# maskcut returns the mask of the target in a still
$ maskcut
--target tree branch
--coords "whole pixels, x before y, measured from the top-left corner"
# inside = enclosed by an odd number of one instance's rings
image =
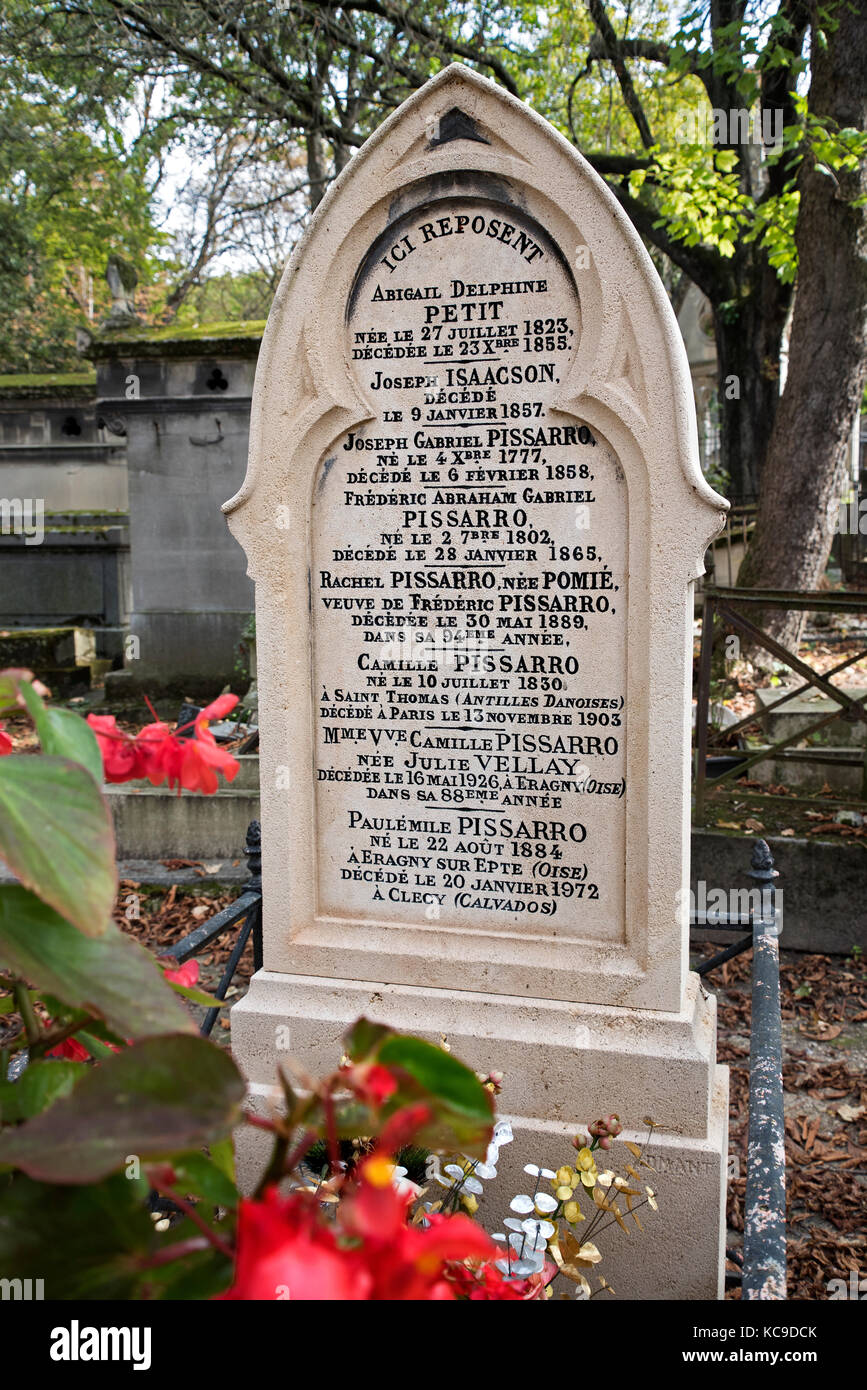
[[[658,213],[630,195],[624,185],[605,181],[626,212],[639,234],[670,258],[702,291],[713,302],[735,296],[736,286],[724,258],[709,248],[700,246],[688,247],[670,236],[663,225],[658,225]]]
[[[644,147],[649,148],[655,143],[645,114],[634,85],[615,31],[601,0],[588,0],[588,7],[593,21],[597,28],[599,41],[613,67],[618,80],[625,104],[636,125]]]

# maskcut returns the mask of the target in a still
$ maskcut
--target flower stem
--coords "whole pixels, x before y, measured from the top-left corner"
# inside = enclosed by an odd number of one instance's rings
[[[33,1008],[26,985],[23,981],[16,980],[13,987],[13,991],[17,1010],[21,1016],[28,1044],[32,1046],[38,1043],[41,1037],[41,1030]]]
[[[143,1269],[157,1268],[173,1261],[208,1249],[211,1242],[202,1236],[195,1236],[176,1243],[139,1260],[139,1267]]]
[[[44,1055],[73,1035],[81,1029],[88,1029],[92,1023],[99,1021],[97,1015],[91,1015],[83,1019],[74,1020],[55,1030],[41,1036],[31,1049],[31,1058]]]
[[[158,1185],[153,1189],[176,1204],[180,1209],[202,1232],[207,1239],[213,1246],[230,1259],[234,1259],[234,1252],[230,1246],[217,1235],[198,1213],[193,1205],[167,1186]]]
[[[272,1184],[279,1182],[285,1171],[289,1136],[276,1131],[274,1145],[268,1165],[255,1189],[254,1198],[260,1200],[266,1188]]]

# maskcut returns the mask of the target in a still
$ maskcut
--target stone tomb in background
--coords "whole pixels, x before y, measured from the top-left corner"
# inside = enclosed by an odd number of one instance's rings
[[[477,1070],[505,1072],[501,1111],[511,1117],[517,1139],[485,1204],[498,1224],[529,1160],[559,1167],[577,1127],[614,1108],[637,1135],[648,1112],[658,1130],[660,1218],[640,1244],[607,1230],[604,1275],[627,1296],[714,1297],[722,1291],[727,1082],[715,1059],[715,1005],[688,971],[686,917],[692,585],[725,506],[701,478],[688,366],[673,314],[646,252],[608,190],[572,147],[526,107],[462,67],[451,67],[414,95],[372,137],[328,193],[285,272],[269,321],[257,369],[247,481],[226,508],[256,584],[266,964],[233,1014],[234,1046],[256,1105],[267,1106],[287,1022],[293,1051],[312,1072],[332,1067],[343,1027],[361,1013],[435,1039],[446,1033],[454,1052]]]

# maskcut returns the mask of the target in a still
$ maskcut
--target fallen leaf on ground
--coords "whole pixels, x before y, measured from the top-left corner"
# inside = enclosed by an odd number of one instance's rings
[[[827,1024],[822,1019],[814,1023],[802,1023],[799,1031],[802,1035],[815,1040],[827,1041],[838,1037],[843,1030],[841,1026]]]

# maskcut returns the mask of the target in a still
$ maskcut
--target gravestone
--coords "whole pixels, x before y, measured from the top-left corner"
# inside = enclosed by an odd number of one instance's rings
[[[604,1274],[628,1296],[715,1297],[721,1293],[728,1076],[715,1062],[715,1005],[687,969],[691,586],[727,505],[702,480],[687,359],[664,290],[637,235],[600,178],[549,125],[488,81],[457,65],[430,81],[381,126],[328,192],[283,277],[263,340],[254,393],[248,478],[225,509],[255,579],[260,707],[265,966],[233,1013],[233,1042],[255,1105],[267,1110],[282,1046],[313,1072],[333,1067],[344,1026],[361,1013],[438,1040],[480,1072],[505,1072],[501,1105],[517,1136],[487,1201],[493,1223],[501,1220],[530,1160],[558,1167],[578,1126],[614,1109],[637,1135],[647,1114],[656,1122],[661,1226],[639,1243],[607,1230]],[[242,1173],[253,1173],[253,1153],[241,1147]]]
[[[250,397],[262,327],[256,323],[204,325],[193,329],[102,331],[87,349],[97,368],[97,407],[112,430],[125,435],[128,470],[132,600],[123,672],[111,672],[107,686],[113,700],[144,694],[207,699],[233,679],[242,630],[249,619],[252,592],[242,552],[227,532],[217,505],[242,477],[247,450]]]

